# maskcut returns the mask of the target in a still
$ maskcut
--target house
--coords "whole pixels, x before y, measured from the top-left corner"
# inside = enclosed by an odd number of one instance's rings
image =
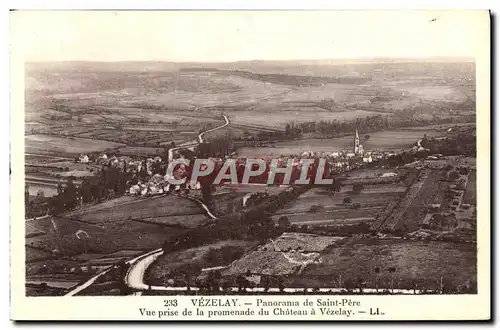
[[[117,157],[116,156],[112,156],[114,157],[109,158],[109,162],[107,163],[111,166],[116,167],[119,165],[119,161]]]
[[[80,155],[79,160],[80,163],[84,163],[85,164],[89,163],[89,157],[86,155],[82,155],[84,154]]]
[[[244,276],[246,280],[254,285],[259,285],[261,281],[261,277],[262,276],[258,275],[251,274],[251,275]]]
[[[244,208],[247,204],[248,200],[252,197],[253,193],[249,193],[247,194],[243,197],[242,204]]]
[[[363,162],[366,163],[371,163],[373,160],[371,156],[371,155],[366,157],[363,157]]]
[[[108,156],[105,154],[101,154],[97,159],[97,163],[102,164],[104,164],[108,162]]]
[[[140,185],[134,185],[130,187],[129,192],[130,195],[139,195],[141,190],[139,186]]]

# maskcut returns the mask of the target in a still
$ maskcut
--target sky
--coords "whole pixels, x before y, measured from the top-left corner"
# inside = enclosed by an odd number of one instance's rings
[[[247,60],[341,59],[383,57],[476,57],[478,40],[486,36],[485,31],[488,27],[488,14],[484,11],[454,11],[235,11],[86,11],[20,11],[11,13],[11,45],[17,49],[26,61],[148,61],[201,62],[227,62]]]

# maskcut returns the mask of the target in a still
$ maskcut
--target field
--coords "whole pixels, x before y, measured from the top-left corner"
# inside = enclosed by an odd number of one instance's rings
[[[63,138],[44,135],[27,135],[25,138],[25,152],[42,153],[42,152],[55,153],[73,154],[77,155],[81,153],[97,152],[109,149],[114,149],[123,146],[123,144],[91,139],[75,138]]]
[[[223,275],[236,275],[243,274],[250,268],[253,274],[278,276],[286,275],[286,287],[346,287],[351,286],[375,288],[398,288],[411,289],[415,288],[422,289],[438,290],[442,279],[443,286],[475,285],[477,271],[475,245],[432,241],[425,242],[407,241],[399,239],[347,238],[294,233],[285,233],[280,237],[256,248],[246,254],[223,271]]]
[[[428,170],[422,173],[420,177],[407,192],[401,200],[401,201],[380,228],[403,230],[409,232],[419,229],[427,213],[427,208],[432,204],[439,204],[443,201],[445,192],[448,190],[449,183],[441,180],[446,179],[446,173],[442,170]]]
[[[115,228],[123,227],[126,233],[126,228],[144,228],[136,233],[131,233],[139,236],[147,233],[149,229],[160,237],[162,232],[175,231],[171,226],[197,226],[206,222],[207,218],[199,207],[192,201],[172,195],[153,198],[145,198],[124,196],[91,206],[86,207],[82,210],[73,211],[61,216],[36,220],[27,222],[27,233],[39,231],[64,237],[68,236],[76,239],[75,233],[80,229],[86,231],[92,238],[92,232],[97,237],[109,234],[114,237],[124,230],[109,233]],[[27,240],[27,243],[45,241],[45,237],[37,236]],[[142,244],[132,239],[130,243],[124,243],[123,249],[130,245]],[[117,244],[116,250],[121,250]]]
[[[272,217],[276,222],[281,216],[286,216],[292,224],[300,225],[327,226],[351,225],[362,223],[369,223],[374,221],[379,213],[383,212],[385,208],[391,201],[395,201],[401,197],[405,189],[404,185],[400,184],[389,184],[385,185],[366,186],[359,194],[352,193],[352,187],[348,186],[342,187],[341,191],[333,194],[325,188],[314,188],[303,194],[293,201],[287,204]],[[353,208],[353,204],[359,204],[359,208]],[[345,198],[351,199],[348,203],[344,203]]]
[[[45,197],[51,197],[57,195],[57,187],[56,185],[40,183],[35,183],[27,181],[27,182],[29,186],[28,190],[30,196],[36,196],[39,191],[43,191]]]
[[[162,244],[168,238],[176,235],[183,230],[179,229],[169,228],[152,224],[148,224],[132,221],[126,221],[111,223],[101,226],[94,225],[63,218],[55,217],[35,220],[35,223],[32,222],[29,224],[37,229],[45,231],[47,235],[42,235],[26,239],[25,243],[29,246],[47,251],[54,251],[63,255],[75,255],[83,253],[86,251],[96,253],[112,253],[124,249],[144,251],[156,248]],[[86,232],[88,237],[84,234],[80,234],[80,240],[76,234],[80,230]]]
[[[128,201],[124,203],[111,204],[108,208],[104,205],[100,205],[96,208],[85,209],[79,212],[72,212],[71,217],[88,223],[97,224],[120,223],[124,221],[131,220],[171,226],[176,226],[195,227],[204,223],[208,220],[198,205],[191,201],[174,195],[169,195],[150,198],[130,198],[124,197]]]
[[[29,278],[35,283],[41,283],[39,278],[42,274],[50,274],[50,278],[41,281],[53,283],[56,277],[62,280],[77,283],[83,278],[88,278],[91,273],[82,269],[101,267],[116,263],[123,259],[128,259],[143,252],[158,248],[167,240],[172,240],[186,232],[185,227],[193,227],[206,224],[208,219],[194,202],[172,195],[148,199],[126,196],[107,201],[59,216],[38,219],[26,222],[26,245],[27,265],[30,274]],[[65,267],[72,265],[77,271],[62,270],[61,264],[62,260]],[[37,264],[38,260],[43,260],[43,265]]]
[[[310,264],[304,269],[299,278],[292,280],[297,285],[301,282],[307,281],[310,287],[316,285],[324,286],[333,285],[338,281],[340,275],[345,281],[360,282],[369,288],[377,285],[382,288],[391,287],[391,280],[395,288],[413,288],[412,283],[416,283],[418,289],[439,289],[441,277],[446,285],[462,285],[468,282],[475,282],[477,271],[476,248],[474,244],[469,244],[429,241],[425,242],[396,240],[364,239],[348,239],[328,248],[322,252],[321,263]],[[377,274],[375,270],[376,266],[381,271]]]

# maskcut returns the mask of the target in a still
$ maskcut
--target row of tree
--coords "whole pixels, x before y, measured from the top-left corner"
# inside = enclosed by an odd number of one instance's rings
[[[475,116],[464,117],[460,117],[460,120],[452,116],[435,116],[430,119],[419,116],[402,115],[402,113],[396,118],[390,118],[385,115],[377,115],[358,118],[351,120],[325,120],[286,124],[284,131],[261,131],[255,135],[247,134],[233,138],[234,141],[243,141],[250,143],[258,141],[288,140],[301,138],[303,134],[310,133],[318,133],[326,137],[332,137],[344,134],[352,134],[356,129],[364,134],[374,132],[405,127],[421,126],[439,124],[447,124],[456,122],[471,121],[475,120]],[[369,135],[364,138],[369,138]]]

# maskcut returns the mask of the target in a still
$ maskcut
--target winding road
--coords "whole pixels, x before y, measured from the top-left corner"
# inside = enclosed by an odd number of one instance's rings
[[[201,133],[198,136],[199,143],[203,143],[204,142],[203,138],[203,134],[204,135],[211,132],[225,127],[229,125],[231,123],[226,115],[222,115],[225,121],[225,123],[224,124],[208,130]]]
[[[229,119],[226,115],[222,115],[224,119],[225,123],[221,125],[216,127],[200,133],[198,136],[198,141],[195,143],[189,144],[185,144],[181,146],[175,148],[169,149],[168,154],[168,161],[170,162],[173,160],[174,152],[178,150],[185,149],[191,147],[197,146],[199,144],[204,142],[203,136],[206,134],[225,127],[229,125],[230,123]]]

